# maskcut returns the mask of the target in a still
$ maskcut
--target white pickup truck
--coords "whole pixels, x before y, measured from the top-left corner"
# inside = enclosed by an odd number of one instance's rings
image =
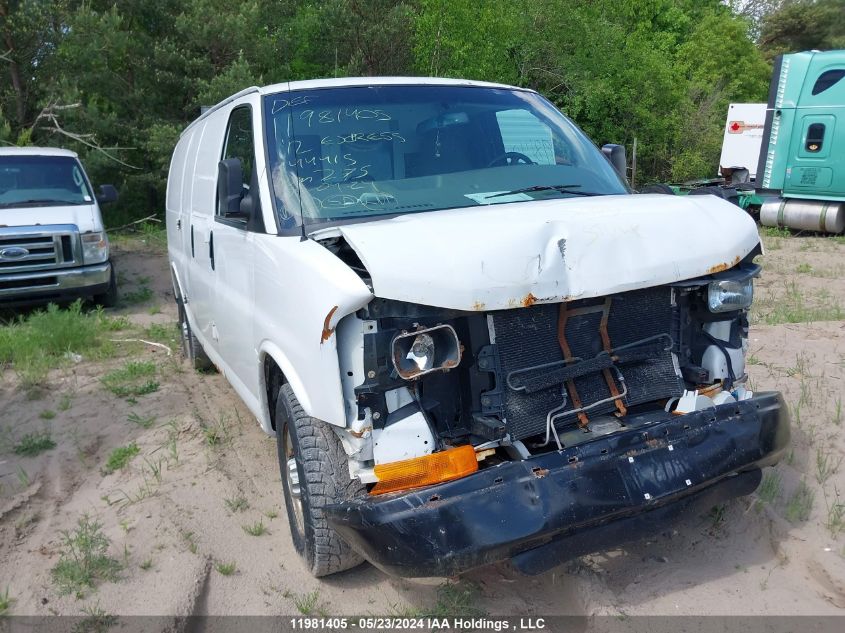
[[[0,147],[0,307],[13,305],[51,301],[62,302],[78,298],[91,298],[96,303],[107,306],[113,305],[117,298],[115,275],[109,256],[109,246],[99,205],[116,200],[117,192],[112,185],[102,185],[96,195],[76,154],[70,150],[42,147]]]
[[[207,111],[182,133],[171,162],[166,202],[169,253],[186,354],[198,366],[217,365],[266,431],[276,436],[284,496],[294,544],[317,577],[350,568],[365,559],[393,575],[444,576],[507,558],[524,573],[538,573],[562,561],[658,531],[683,512],[754,491],[765,467],[778,461],[788,445],[790,420],[777,392],[751,393],[745,386],[748,319],[760,245],[755,223],[743,210],[712,196],[633,195],[621,173],[618,146],[605,148],[616,166],[547,100],[532,90],[478,82],[424,78],[358,78],[285,83],[242,91]]]

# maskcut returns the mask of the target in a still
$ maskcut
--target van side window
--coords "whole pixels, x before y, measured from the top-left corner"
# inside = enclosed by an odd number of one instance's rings
[[[222,160],[235,158],[241,161],[244,191],[248,190],[251,182],[254,160],[254,144],[252,124],[252,112],[248,106],[242,106],[234,109],[231,114],[226,135]]]
[[[832,69],[824,72],[819,76],[814,85],[812,91],[813,96],[817,95],[825,91],[841,80],[845,75],[845,69]]]

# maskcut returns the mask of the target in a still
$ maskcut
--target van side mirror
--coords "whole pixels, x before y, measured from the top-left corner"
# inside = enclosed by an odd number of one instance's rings
[[[243,194],[243,168],[239,158],[229,158],[218,162],[218,179],[217,183],[218,215],[224,216],[235,214],[240,214],[240,205]]]
[[[106,204],[115,202],[118,198],[118,191],[112,184],[104,184],[100,185],[99,189],[95,196],[98,203],[101,204]]]
[[[602,152],[620,176],[627,182],[627,165],[626,150],[623,145],[613,144],[604,144],[601,149]]]

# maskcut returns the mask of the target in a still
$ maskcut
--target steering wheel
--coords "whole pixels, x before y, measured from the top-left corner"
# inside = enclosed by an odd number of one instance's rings
[[[524,164],[529,165],[536,164],[527,156],[519,152],[506,152],[498,156],[489,163],[487,167],[500,166],[511,166],[519,164]]]

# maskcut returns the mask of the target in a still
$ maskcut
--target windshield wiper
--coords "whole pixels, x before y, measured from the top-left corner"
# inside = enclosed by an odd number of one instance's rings
[[[580,191],[576,189],[582,186],[579,184],[569,184],[565,185],[537,185],[494,194],[485,197],[485,199],[525,193],[541,192],[546,191],[554,191],[581,196],[595,196],[606,195],[601,193],[595,192]]]

